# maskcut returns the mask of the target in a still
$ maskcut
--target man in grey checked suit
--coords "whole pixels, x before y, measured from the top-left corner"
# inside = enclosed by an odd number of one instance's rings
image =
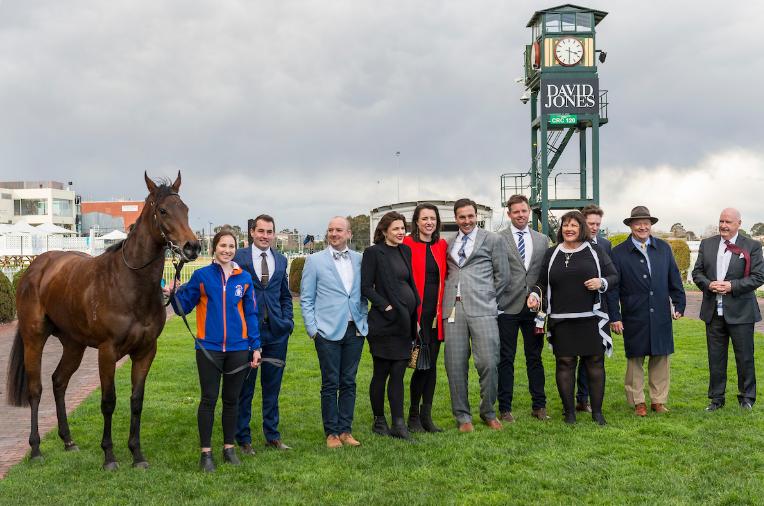
[[[516,353],[518,333],[522,331],[529,390],[532,402],[531,416],[543,421],[549,418],[546,412],[545,379],[541,355],[543,350],[544,340],[543,334],[535,335],[535,314],[528,309],[526,303],[529,291],[533,288],[539,276],[544,255],[549,246],[549,238],[529,227],[530,209],[528,199],[523,195],[512,195],[507,202],[507,212],[511,222],[510,226],[498,233],[504,241],[508,256],[511,276],[511,281],[506,290],[499,294],[499,308],[502,312],[498,317],[500,337],[500,358],[498,366],[498,401],[501,422],[513,422],[512,408],[514,379],[514,362]]]
[[[477,228],[477,210],[475,201],[460,198],[454,205],[455,218],[459,229],[457,236],[449,244],[447,259],[448,270],[443,299],[443,313],[445,332],[445,345],[444,360],[449,383],[453,413],[461,432],[473,432],[472,416],[469,402],[468,379],[469,358],[472,352],[480,383],[480,416],[491,429],[499,430],[503,427],[497,419],[494,404],[496,400],[498,382],[497,365],[499,354],[499,333],[497,321],[497,294],[503,293],[509,283],[509,265],[506,249],[497,234]]]

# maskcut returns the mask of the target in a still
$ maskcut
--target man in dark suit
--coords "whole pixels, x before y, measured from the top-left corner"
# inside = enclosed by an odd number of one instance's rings
[[[610,241],[603,236],[599,235],[601,225],[604,212],[599,206],[591,204],[584,207],[581,211],[585,218],[590,242],[598,248],[609,257],[612,254]],[[585,367],[583,361],[579,361],[577,383],[577,396],[576,411],[591,412],[591,405],[589,401],[589,391],[588,380]],[[607,313],[607,308],[606,299],[603,298],[603,311]]]
[[[549,246],[549,238],[529,227],[530,207],[527,198],[523,195],[513,195],[507,201],[507,212],[511,225],[498,233],[504,241],[510,268],[510,282],[506,289],[498,295],[498,304],[501,312],[498,317],[500,341],[500,355],[498,367],[498,402],[501,421],[510,423],[514,421],[512,410],[514,379],[514,363],[517,347],[518,332],[522,331],[529,391],[532,399],[532,407],[531,416],[543,421],[549,418],[546,412],[545,379],[541,356],[544,342],[543,334],[535,334],[535,316],[526,305],[528,294],[538,279],[544,254]]]
[[[286,257],[271,247],[275,238],[275,222],[271,216],[263,214],[255,219],[249,231],[250,236],[253,241],[251,247],[238,249],[233,261],[252,276],[259,317],[259,326],[262,345],[262,357],[276,359],[283,362],[286,360],[288,339],[294,328],[292,298],[288,286]],[[265,360],[261,366],[262,423],[266,446],[280,450],[290,449],[282,440],[278,430],[279,418],[278,399],[284,371],[284,367]],[[253,369],[246,378],[240,394],[236,440],[244,454],[253,455],[250,425],[252,402],[257,376],[257,369]]]
[[[738,234],[741,223],[741,215],[737,209],[729,208],[722,210],[719,221],[719,234],[701,241],[696,262],[692,274],[693,280],[703,293],[700,317],[706,324],[709,369],[710,373],[708,396],[711,400],[706,411],[714,411],[724,406],[725,397],[728,350],[730,339],[734,350],[738,379],[738,401],[742,409],[750,410],[755,402],[756,390],[754,355],[754,324],[762,319],[754,290],[764,283],[764,266],[761,243]]]

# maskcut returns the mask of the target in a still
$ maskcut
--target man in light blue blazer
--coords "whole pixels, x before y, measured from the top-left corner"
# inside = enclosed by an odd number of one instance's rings
[[[360,283],[361,254],[348,249],[347,243],[352,236],[350,221],[343,217],[335,217],[328,223],[327,240],[329,247],[308,257],[303,270],[300,291],[302,314],[307,333],[314,340],[322,376],[321,397],[322,416],[327,448],[361,445],[352,435],[352,425],[356,394],[355,380],[365,338],[368,332],[367,319],[368,305],[366,299],[361,296]]]

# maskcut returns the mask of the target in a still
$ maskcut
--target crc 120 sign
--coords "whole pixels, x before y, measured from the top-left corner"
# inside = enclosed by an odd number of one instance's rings
[[[580,78],[578,79],[542,80],[540,88],[541,93],[541,114],[557,113],[578,114],[598,114],[598,78]]]

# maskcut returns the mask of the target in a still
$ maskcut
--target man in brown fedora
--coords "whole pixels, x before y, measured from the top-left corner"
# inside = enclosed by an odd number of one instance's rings
[[[645,206],[636,206],[623,222],[631,228],[631,235],[624,242],[613,248],[611,257],[619,275],[619,285],[607,291],[608,309],[612,330],[618,334],[623,334],[627,364],[625,387],[627,402],[634,407],[635,415],[642,417],[647,415],[644,390],[644,359],[648,356],[648,372],[651,406],[652,411],[666,413],[670,381],[670,355],[674,352],[672,319],[678,319],[684,314],[686,302],[681,276],[668,243],[651,235],[651,227],[658,221]]]

